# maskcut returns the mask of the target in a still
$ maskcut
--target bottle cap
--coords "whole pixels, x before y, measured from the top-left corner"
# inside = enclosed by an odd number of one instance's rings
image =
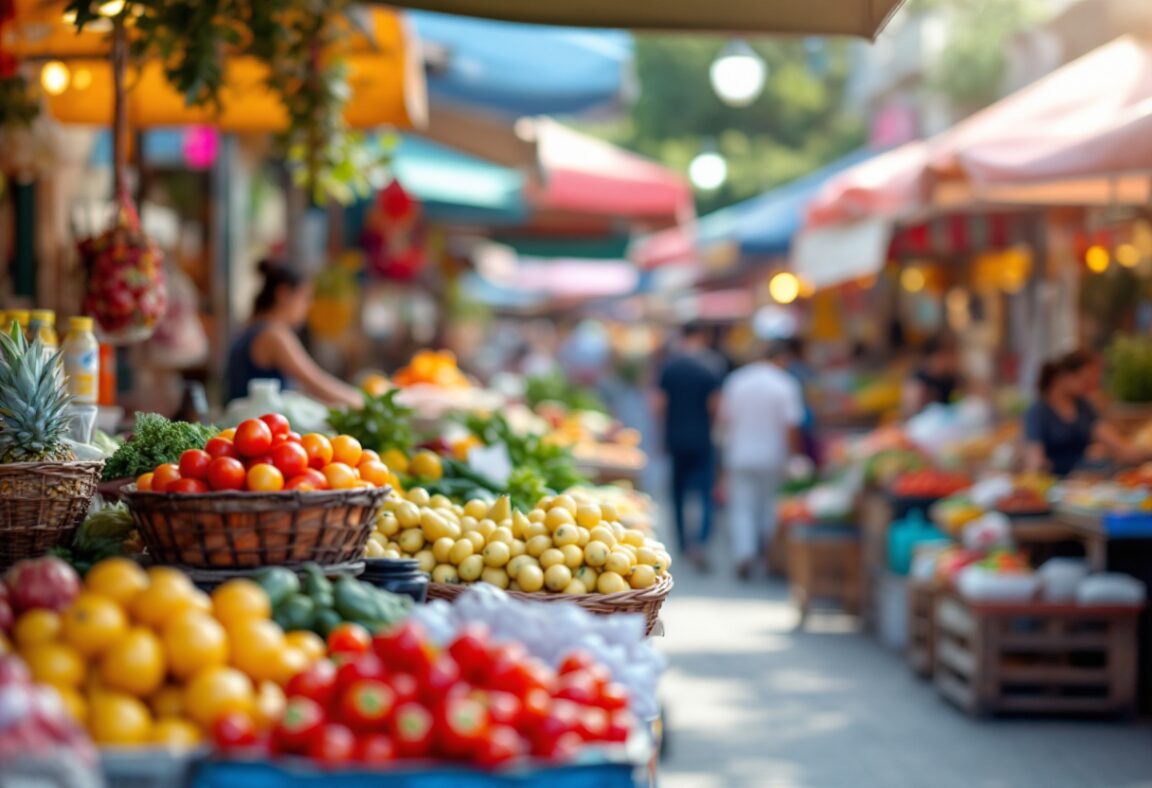
[[[31,319],[37,321],[42,324],[53,325],[55,324],[55,313],[51,310],[33,310],[31,313]]]
[[[80,316],[82,317],[71,317],[69,320],[69,324],[70,330],[77,331],[85,331],[89,332],[93,330],[94,326],[93,318]]]

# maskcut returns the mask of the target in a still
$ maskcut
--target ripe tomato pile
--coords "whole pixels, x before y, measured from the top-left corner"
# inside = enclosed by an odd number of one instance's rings
[[[384,486],[391,478],[389,470],[374,451],[363,449],[358,440],[348,435],[326,436],[315,432],[301,436],[291,430],[288,420],[280,414],[267,414],[257,419],[248,419],[208,440],[204,449],[189,449],[182,454],[178,463],[163,464],[137,478],[136,485],[139,491],[182,493],[205,493],[215,491],[277,492],[283,490],[312,491]]]
[[[466,629],[444,650],[435,649],[418,623],[406,622],[373,638],[351,625],[332,633],[328,643],[332,658],[314,663],[286,684],[286,710],[267,738],[260,740],[240,717],[223,717],[215,727],[215,743],[224,752],[263,750],[274,755],[307,756],[329,766],[357,763],[379,765],[398,759],[442,759],[466,762],[489,768],[526,756],[566,761],[587,743],[624,743],[633,726],[627,693],[587,652],[572,652],[556,671],[528,654],[520,644],[493,642],[482,627]]]
[[[951,472],[930,468],[907,472],[898,477],[891,487],[891,492],[897,496],[915,498],[944,498],[971,487],[973,481],[966,474]]]

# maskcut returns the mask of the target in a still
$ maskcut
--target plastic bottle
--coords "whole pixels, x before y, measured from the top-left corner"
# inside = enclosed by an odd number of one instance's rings
[[[55,313],[51,310],[33,310],[30,315],[29,332],[29,342],[38,337],[42,344],[50,353],[54,353],[59,347],[59,341],[55,326]]]
[[[93,319],[89,317],[72,317],[69,322],[69,329],[63,348],[64,364],[68,387],[75,403],[81,405],[96,405],[98,398],[99,372],[99,346],[93,332]]]
[[[111,407],[116,405],[118,383],[117,379],[116,350],[114,346],[101,343],[99,353],[99,396],[98,405]]]

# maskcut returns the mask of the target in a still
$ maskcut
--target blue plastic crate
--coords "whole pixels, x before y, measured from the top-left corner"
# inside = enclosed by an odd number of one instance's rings
[[[1130,512],[1128,513],[1113,513],[1105,514],[1102,518],[1102,525],[1105,532],[1110,538],[1129,538],[1133,539],[1146,538],[1152,538],[1152,513],[1144,512]]]
[[[543,788],[638,788],[647,784],[642,770],[630,763],[600,762],[490,772],[439,766],[427,769],[401,768],[386,771],[346,770],[325,771],[302,761],[289,764],[263,761],[210,761],[201,766],[192,783],[192,788],[312,788],[527,788],[534,785]]]

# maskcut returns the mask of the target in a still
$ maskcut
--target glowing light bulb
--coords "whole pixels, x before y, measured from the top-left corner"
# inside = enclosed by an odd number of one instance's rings
[[[912,268],[907,268],[901,273],[900,280],[901,285],[904,290],[910,293],[919,293],[926,287],[926,277],[924,273],[920,268]]]
[[[721,100],[730,106],[741,107],[751,105],[763,92],[767,76],[767,67],[763,59],[744,41],[736,40],[726,45],[717,58],[710,66],[710,79],[713,89]]]
[[[1093,245],[1088,248],[1085,253],[1085,262],[1090,271],[1097,273],[1103,273],[1108,269],[1110,262],[1110,257],[1107,249],[1099,245]]]
[[[791,304],[799,297],[801,290],[801,284],[799,280],[794,274],[787,272],[781,272],[772,277],[768,286],[769,295],[779,304]]]
[[[71,85],[74,90],[85,90],[91,86],[93,82],[93,74],[88,68],[79,68],[72,74]]]
[[[727,163],[719,153],[712,151],[705,151],[696,156],[689,165],[689,178],[696,187],[702,190],[711,191],[719,188],[726,181],[728,173]]]
[[[49,96],[60,96],[68,87],[71,77],[68,67],[60,61],[49,61],[43,65],[40,75],[40,85]]]
[[[98,13],[103,16],[108,17],[114,17],[119,15],[124,9],[126,4],[126,0],[110,0],[100,4],[98,8]]]
[[[1139,249],[1133,244],[1129,243],[1125,243],[1118,246],[1115,251],[1115,258],[1120,265],[1127,268],[1133,268],[1140,264],[1142,256]]]

